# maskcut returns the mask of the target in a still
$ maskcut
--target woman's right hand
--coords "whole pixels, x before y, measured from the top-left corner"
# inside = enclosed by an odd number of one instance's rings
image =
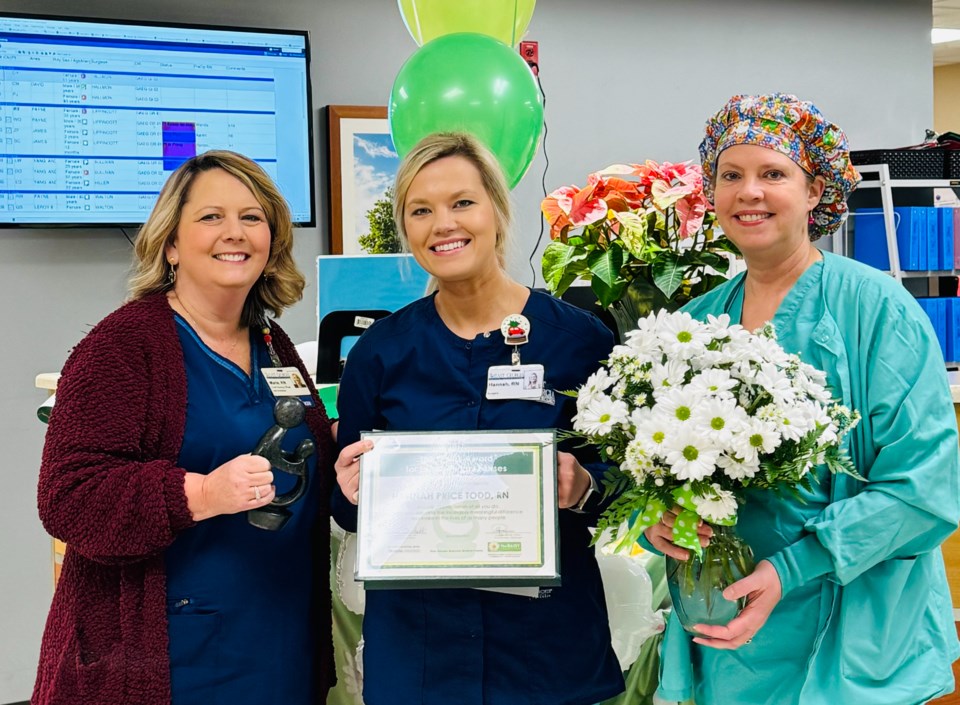
[[[274,498],[276,492],[270,462],[261,456],[246,454],[234,458],[205,475],[187,472],[185,482],[188,506],[196,522],[223,514],[232,514],[268,505]]]
[[[681,561],[687,560],[690,554],[688,550],[680,547],[673,543],[673,527],[678,514],[683,510],[676,506],[664,512],[659,522],[649,527],[644,531],[644,535],[653,547],[665,555]],[[701,545],[705,547],[709,545],[713,530],[710,525],[700,521],[698,528],[698,534]]]
[[[358,504],[359,494],[359,461],[361,456],[373,448],[373,442],[369,440],[361,440],[347,446],[341,451],[334,465],[338,484],[345,498],[354,505]]]

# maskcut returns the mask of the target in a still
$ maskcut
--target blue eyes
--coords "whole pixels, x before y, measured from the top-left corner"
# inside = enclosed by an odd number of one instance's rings
[[[409,217],[415,217],[428,215],[432,212],[430,208],[426,207],[418,207],[409,212]],[[469,199],[461,199],[453,202],[453,208],[456,209],[466,208],[475,204],[475,202]]]

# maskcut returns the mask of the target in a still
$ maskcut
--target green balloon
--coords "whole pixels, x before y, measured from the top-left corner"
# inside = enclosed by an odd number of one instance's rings
[[[391,95],[389,119],[394,144],[401,158],[425,135],[440,131],[465,131],[479,138],[498,159],[511,189],[519,182],[529,167],[536,153],[543,130],[543,106],[540,92],[530,69],[519,54],[503,43],[483,34],[462,33],[442,36],[424,45],[402,67],[395,80]]]
[[[419,46],[438,37],[454,33],[471,32],[489,35],[511,46],[515,46],[525,34],[534,10],[535,0],[398,0],[398,5],[406,27]]]

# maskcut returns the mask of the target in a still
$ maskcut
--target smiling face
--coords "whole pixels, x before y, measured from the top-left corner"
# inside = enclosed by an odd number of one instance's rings
[[[823,192],[825,182],[821,176],[813,179],[786,155],[758,145],[736,145],[723,150],[717,161],[714,202],[718,220],[725,234],[734,242],[747,258],[762,253],[787,253],[808,242],[809,213],[817,205]]]
[[[410,250],[421,266],[441,283],[463,282],[484,277],[497,272],[500,268],[496,252],[497,228],[494,206],[484,187],[479,170],[467,159],[460,156],[448,156],[427,164],[414,177],[407,192],[403,212],[404,225]]]
[[[220,168],[200,172],[194,179],[181,212],[180,219],[173,242],[166,247],[166,258],[177,264],[177,287],[201,289],[213,286],[238,289],[245,295],[261,275],[269,259],[271,243],[271,232],[264,210],[253,194],[240,180]]]

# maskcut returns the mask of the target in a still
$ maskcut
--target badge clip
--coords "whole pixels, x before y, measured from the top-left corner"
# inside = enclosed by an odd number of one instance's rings
[[[528,342],[531,326],[527,318],[520,314],[511,314],[505,318],[501,324],[501,333],[503,334],[505,344],[513,347],[511,358],[511,364],[515,367],[520,366],[521,360],[518,346]]]

